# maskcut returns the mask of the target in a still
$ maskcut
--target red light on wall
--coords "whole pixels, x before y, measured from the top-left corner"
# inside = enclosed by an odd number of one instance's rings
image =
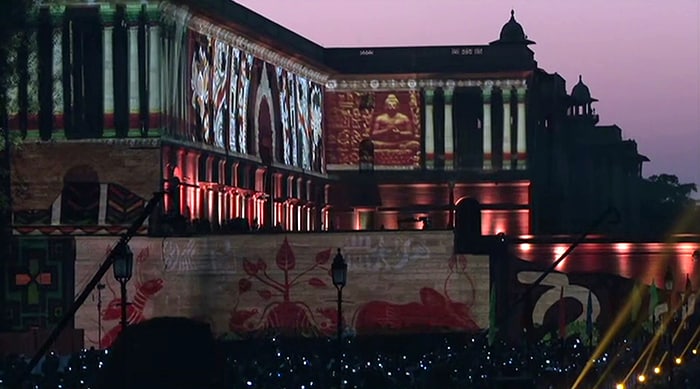
[[[631,248],[631,244],[629,243],[616,243],[615,246],[615,250],[619,253],[627,253],[629,252]]]
[[[697,248],[694,244],[690,243],[681,243],[676,245],[676,250],[679,254],[683,254],[692,255],[692,254]]]
[[[519,246],[520,251],[525,252],[529,252],[531,249],[532,248],[530,244],[528,243],[521,243]]]
[[[529,210],[482,210],[482,235],[496,235],[501,232],[510,235],[518,235],[529,232],[529,227],[528,223],[529,219]]]
[[[554,250],[553,250],[555,257],[555,259],[557,259],[563,255],[566,250],[566,247],[557,245],[559,246],[555,246]]]
[[[557,261],[566,251],[566,247],[564,246],[558,245],[556,246],[555,246],[553,251],[554,255],[553,261]],[[561,270],[563,270],[568,258],[564,258],[556,267],[556,269]]]

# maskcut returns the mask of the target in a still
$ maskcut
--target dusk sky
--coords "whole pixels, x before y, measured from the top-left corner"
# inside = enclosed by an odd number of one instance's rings
[[[497,39],[502,25],[509,19],[511,7],[529,39],[538,43],[532,47],[539,66],[550,73],[557,72],[566,79],[569,93],[581,73],[593,96],[600,100],[595,106],[601,118],[600,124],[616,124],[622,128],[624,138],[637,140],[639,152],[652,160],[645,165],[644,176],[661,173],[677,174],[683,182],[700,183],[700,0],[650,1],[628,0],[588,0],[584,2],[549,0],[508,1],[444,0],[297,0],[291,1],[269,0],[240,0],[236,2],[325,47],[409,46],[486,44]]]

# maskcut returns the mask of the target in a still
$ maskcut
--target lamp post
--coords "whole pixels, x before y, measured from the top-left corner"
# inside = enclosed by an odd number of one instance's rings
[[[102,338],[102,323],[101,319],[102,315],[101,316],[102,304],[102,290],[104,290],[105,286],[105,284],[100,283],[97,285],[98,295],[97,311],[98,317],[98,349],[102,350],[101,349],[102,343],[101,344]]]
[[[122,331],[127,327],[127,296],[126,285],[132,276],[133,268],[133,254],[127,243],[123,244],[115,256],[113,263],[113,268],[114,278],[120,283],[121,291],[121,299],[120,303],[121,307],[121,323]]]
[[[674,279],[671,267],[669,266],[665,275],[664,280],[665,289],[668,291],[668,316],[666,332],[668,350],[667,355],[668,375],[667,380],[669,389],[674,389],[673,370],[674,359],[673,350],[673,325],[675,317],[674,307],[672,306],[674,286]]]
[[[342,380],[341,376],[342,364],[341,358],[342,354],[342,291],[347,282],[347,264],[342,255],[339,247],[335,256],[331,267],[332,273],[332,281],[337,290],[337,310],[338,314],[337,321],[337,337],[338,345],[337,368],[336,375],[337,373],[338,389],[342,388]]]

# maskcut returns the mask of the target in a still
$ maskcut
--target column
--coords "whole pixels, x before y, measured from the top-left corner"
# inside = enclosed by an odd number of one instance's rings
[[[221,191],[217,191],[217,219],[220,229],[225,223],[225,215],[226,209],[225,198],[225,193]]]
[[[433,109],[434,90],[430,89],[426,89],[425,92],[425,153],[426,153],[425,157],[426,163],[425,165],[427,169],[434,169],[435,145],[435,141],[433,121],[434,114]]]
[[[526,112],[525,105],[526,87],[522,86],[517,89],[517,97],[518,101],[517,106],[518,111],[517,114],[517,146],[516,166],[518,170],[526,169],[527,165],[526,132]]]
[[[492,86],[488,83],[482,86],[483,110],[482,126],[483,130],[483,170],[492,170],[492,140],[491,117],[491,98]]]
[[[128,85],[129,107],[129,130],[138,128],[139,100],[139,80],[138,57],[138,26],[133,25],[128,27],[128,76],[129,80]]]
[[[509,171],[512,167],[512,162],[511,127],[511,107],[510,102],[511,94],[511,90],[510,86],[502,88],[503,108],[503,157],[502,168]]]
[[[269,226],[273,228],[276,227],[278,223],[278,208],[276,200],[278,198],[277,194],[278,180],[278,173],[270,173],[270,199],[269,197],[270,202],[269,204],[271,209],[270,214]]]
[[[97,225],[102,226],[106,225],[107,206],[108,202],[108,184],[100,183],[100,188],[98,204],[98,220]]]
[[[234,214],[233,218],[239,218],[244,217],[243,212],[242,214],[243,204],[243,200],[242,196],[240,192],[236,192],[235,195],[234,199],[235,201],[233,213]]]
[[[160,130],[161,126],[161,103],[160,53],[160,28],[156,24],[148,27],[147,33],[148,37],[148,63],[147,67],[149,76],[148,80],[149,114],[149,126],[151,129]]]
[[[54,124],[53,125],[54,131],[63,130],[64,126],[63,111],[64,113],[63,66],[62,39],[62,22],[57,22],[53,30],[52,78],[53,82],[53,95],[52,99]]]
[[[27,67],[28,75],[27,79],[28,85],[28,104],[27,108],[28,118],[27,129],[31,131],[34,130],[34,131],[38,130],[39,100],[38,90],[39,91],[38,69],[39,65],[38,52],[37,29],[33,28],[28,34],[28,58]]]
[[[114,111],[113,68],[113,27],[105,25],[103,31],[103,69],[104,73],[103,82],[103,96],[104,128],[108,130],[114,129]]]
[[[177,165],[179,168],[179,179],[181,184],[178,188],[179,194],[179,202],[174,205],[178,210],[181,215],[185,215],[188,219],[192,216],[188,214],[187,209],[190,203],[189,194],[188,192],[189,188],[185,185],[181,185],[185,182],[185,178],[189,173],[189,168],[186,151],[181,148],[177,148]]]
[[[446,87],[444,90],[444,100],[445,104],[444,113],[444,127],[445,129],[444,134],[445,156],[445,169],[449,170],[454,168],[454,144],[453,125],[452,102],[454,88]]]
[[[240,198],[240,217],[245,219],[249,226],[250,226],[251,222],[252,222],[249,214],[248,213],[248,194],[242,194]]]

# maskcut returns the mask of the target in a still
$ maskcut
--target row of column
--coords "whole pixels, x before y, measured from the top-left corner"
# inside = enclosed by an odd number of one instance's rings
[[[255,171],[239,171],[240,162],[227,163],[224,159],[183,148],[173,150],[167,144],[163,152],[168,161],[163,168],[166,180],[178,177],[180,185],[176,196],[167,196],[164,203],[166,213],[178,212],[189,219],[206,219],[213,223],[222,224],[229,220],[237,218],[246,218],[253,228],[255,224],[262,227],[280,227],[289,231],[309,231],[317,229],[322,222],[321,203],[325,203],[327,196],[327,186],[321,194],[311,178],[277,172],[271,172],[265,168],[252,165],[247,168]],[[266,180],[270,180],[269,193],[266,187]]]
[[[151,128],[160,128],[161,98],[161,49],[162,45],[157,8],[145,4],[105,5],[87,7],[75,6],[41,7],[32,28],[20,34],[21,46],[8,54],[17,66],[18,78],[7,87],[10,127],[19,129],[25,137],[28,131],[38,131],[41,139],[48,140],[54,138],[54,133],[63,129],[63,136],[69,139],[105,137],[104,131],[108,129],[108,137],[116,135],[122,137],[129,135],[129,130],[136,130],[132,135],[143,135]]]
[[[160,83],[160,55],[159,51],[160,43],[160,29],[157,25],[147,26],[146,32],[147,72],[141,76],[144,80],[140,80],[138,48],[138,26],[128,26],[128,96],[130,116],[137,116],[140,112],[140,83],[145,82],[147,86],[148,105],[150,113],[157,113],[161,111],[161,105],[160,96],[161,92]],[[104,115],[114,115],[114,91],[113,86],[114,82],[113,67],[113,26],[105,26],[102,36],[103,40],[104,98]]]
[[[502,146],[503,158],[503,169],[509,170],[512,164],[507,162],[515,161],[516,169],[526,169],[526,163],[527,151],[526,142],[526,118],[525,101],[526,87],[521,87],[515,90],[517,98],[516,154],[512,155],[511,127],[513,120],[512,115],[512,111],[510,106],[512,89],[508,88],[501,89],[502,93],[503,113],[503,142]],[[483,106],[483,129],[484,133],[483,142],[484,157],[483,166],[484,171],[493,169],[493,163],[491,113],[491,100],[492,86],[482,86]]]
[[[525,97],[527,88],[523,86],[516,89],[502,88],[503,120],[503,135],[502,140],[503,164],[502,169],[509,170],[514,162],[517,169],[525,169],[527,165],[526,114]],[[483,106],[482,126],[483,134],[483,170],[493,170],[493,150],[492,107],[491,100],[493,87],[489,85],[481,86]],[[445,88],[444,93],[444,143],[445,169],[453,169],[455,160],[454,149],[453,100],[454,88]],[[425,91],[426,97],[425,113],[426,117],[425,126],[425,136],[426,154],[429,159],[435,154],[435,129],[433,124],[434,110],[433,99],[434,91],[429,89]],[[516,130],[516,152],[512,153],[512,146],[511,131],[514,119],[512,115],[511,104],[511,95],[514,91],[516,93],[517,101]]]
[[[158,24],[139,21],[139,24],[127,24],[127,31],[127,72],[129,124],[129,129],[140,129],[143,116],[148,115],[149,127],[154,128],[160,128],[161,96],[163,92],[161,86],[161,29]],[[105,24],[102,32],[103,64],[104,73],[103,82],[103,105],[107,128],[112,128],[114,112],[115,85],[114,65],[114,26]],[[139,29],[142,29],[141,46],[139,42]],[[143,113],[142,109],[148,111]]]

